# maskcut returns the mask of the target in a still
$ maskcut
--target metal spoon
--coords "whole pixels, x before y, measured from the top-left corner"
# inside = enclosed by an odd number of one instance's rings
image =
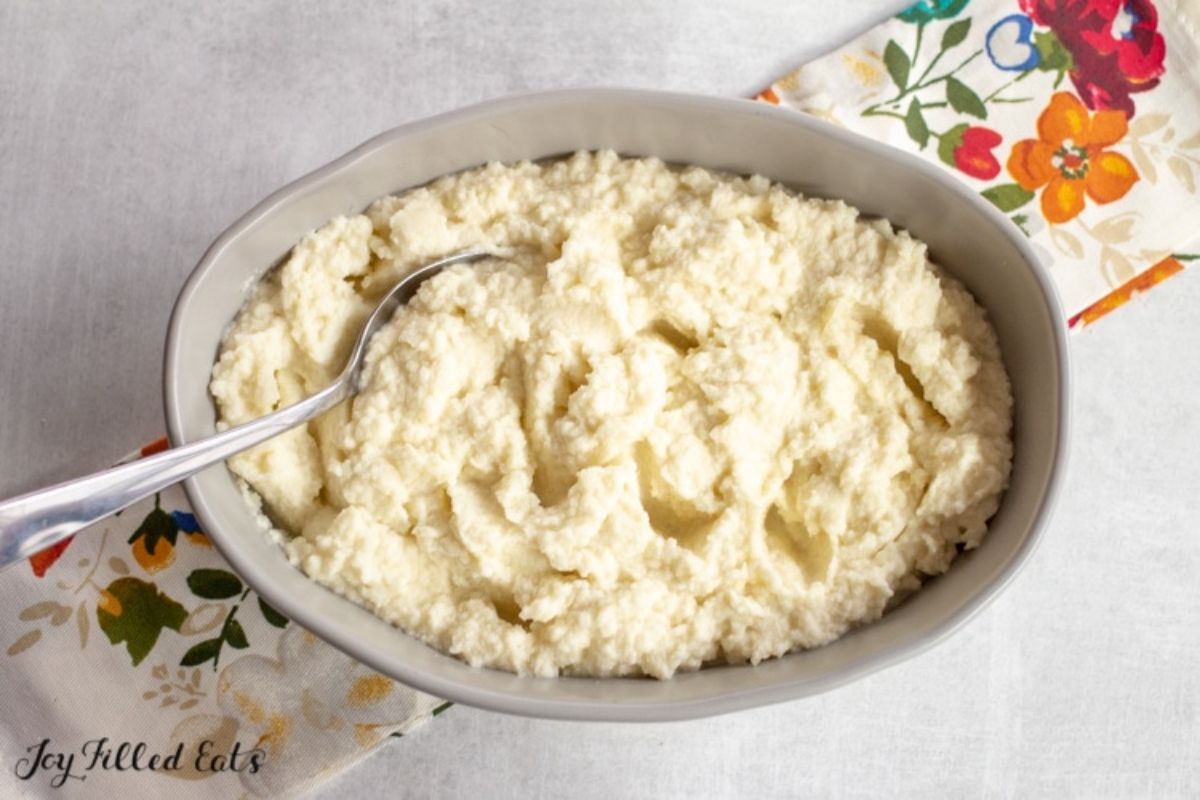
[[[363,363],[369,339],[415,294],[420,284],[449,265],[478,260],[491,254],[469,250],[452,255],[421,267],[407,276],[382,298],[361,330],[343,370],[332,384],[302,401],[268,415],[210,436],[142,459],[0,502],[0,568],[6,567],[56,543],[84,527],[112,514],[209,466],[256,445],[322,414],[359,390]]]

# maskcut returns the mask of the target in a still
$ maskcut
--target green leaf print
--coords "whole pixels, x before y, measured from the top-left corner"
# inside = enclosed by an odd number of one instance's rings
[[[943,34],[941,46],[942,50],[947,50],[960,44],[965,40],[969,32],[971,25],[971,19],[967,18],[955,22],[948,26]]]
[[[963,123],[952,127],[940,136],[938,146],[938,156],[943,162],[952,167],[957,167],[953,152],[962,144],[964,134],[970,128],[968,124]]]
[[[890,76],[898,88],[902,91],[906,88],[911,66],[910,58],[894,40],[889,40],[884,51],[884,62]]]
[[[270,624],[278,628],[286,628],[289,623],[289,619],[268,604],[260,597],[257,601],[261,612],[265,620]]]
[[[908,135],[917,143],[919,148],[923,149],[928,141],[929,135],[929,129],[922,113],[920,104],[917,100],[913,99],[905,116],[905,124]]]
[[[114,580],[102,593],[97,608],[98,625],[113,645],[124,643],[134,666],[138,665],[152,649],[164,628],[178,631],[187,617],[187,612],[183,606],[158,590],[155,584],[131,577]]]
[[[992,186],[981,192],[982,196],[991,202],[1002,211],[1006,213],[1025,205],[1033,199],[1035,194],[1014,183]]]
[[[222,641],[219,637],[200,642],[192,647],[186,652],[181,660],[180,665],[185,667],[196,666],[216,658],[221,648]]]
[[[982,119],[987,118],[987,109],[983,102],[976,93],[956,78],[951,77],[946,80],[946,99],[954,110]]]
[[[1055,34],[1051,32],[1040,31],[1033,34],[1033,43],[1040,56],[1036,69],[1047,72],[1066,72],[1073,68],[1073,59],[1069,51],[1065,49]]]
[[[229,645],[232,649],[241,650],[250,647],[244,627],[236,617],[242,603],[252,591],[245,587],[236,576],[224,570],[214,569],[198,569],[189,574],[187,582],[192,591],[199,596],[210,599],[223,599],[231,597],[241,592],[241,597],[227,612],[219,633],[216,637],[199,643],[187,651],[180,663],[184,667],[192,666],[211,661],[214,671],[217,669],[224,645]],[[286,627],[288,620],[260,600],[258,605],[269,623],[278,627]],[[281,626],[271,615],[283,622]]]
[[[228,622],[225,628],[224,635],[225,641],[232,647],[236,649],[244,649],[248,647],[249,643],[243,628],[237,619],[231,618]]]
[[[187,577],[187,585],[195,595],[207,599],[226,599],[237,595],[244,589],[241,582],[233,573],[219,569],[198,569],[191,572]]]

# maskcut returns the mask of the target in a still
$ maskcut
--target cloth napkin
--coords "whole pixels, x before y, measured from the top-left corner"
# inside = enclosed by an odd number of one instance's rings
[[[848,44],[791,72],[761,92],[757,99],[808,113],[912,152],[944,167],[999,208],[1026,234],[1057,285],[1073,329],[1082,328],[1183,269],[1184,263],[1198,257],[1196,184],[1200,174],[1200,0],[922,0]]]
[[[450,704],[387,679],[315,637],[266,604],[233,573],[198,526],[181,488],[175,486],[75,535],[0,576],[0,681],[7,697],[0,723],[5,770],[0,771],[0,796],[198,798],[253,796],[273,797],[297,795],[358,762],[388,738],[409,732]],[[167,447],[163,438],[132,456],[148,455]]]
[[[394,682],[327,645],[265,604],[227,567],[198,526],[177,486],[83,532],[0,575],[0,678],[6,691],[0,796],[189,798],[296,795],[358,762],[390,737],[406,734],[450,705]],[[1193,261],[1200,148],[1200,63],[1197,41],[1198,0],[922,0],[859,38],[771,84],[757,99],[809,113],[917,153],[945,167],[997,206],[1026,234],[1056,280],[1075,329],[1084,327]],[[139,454],[166,446],[162,439]]]

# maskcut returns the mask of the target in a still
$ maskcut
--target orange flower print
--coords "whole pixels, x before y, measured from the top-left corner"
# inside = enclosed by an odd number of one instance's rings
[[[1061,92],[1054,94],[1037,121],[1038,138],[1019,141],[1013,148],[1007,164],[1008,171],[1024,190],[1033,191],[1044,187],[1041,197],[1041,211],[1048,222],[1058,224],[1071,220],[1084,209],[1087,196],[1100,205],[1122,198],[1140,177],[1133,165],[1124,155],[1104,149],[1123,139],[1128,129],[1125,113],[1114,109],[1099,110],[1093,114],[1071,93]]]
[[[107,590],[105,590],[100,593],[97,603],[99,609],[114,617],[120,617],[123,612],[123,607],[118,598]]]
[[[138,538],[133,544],[131,549],[133,557],[146,572],[153,574],[169,566],[174,561],[175,555],[173,543],[164,539],[159,541],[153,545],[154,551],[150,551],[147,538]]]

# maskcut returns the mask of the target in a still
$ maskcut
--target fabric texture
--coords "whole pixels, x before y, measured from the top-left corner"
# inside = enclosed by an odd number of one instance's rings
[[[450,705],[379,675],[314,637],[262,602],[224,563],[192,516],[182,491],[176,486],[31,558],[0,576],[0,677],[8,692],[2,744],[9,769],[0,783],[3,796],[289,796],[305,791],[363,758],[388,737],[407,733]],[[821,117],[938,162],[990,200],[1028,236],[1060,289],[1074,328],[1084,327],[1192,261],[1200,158],[1200,55],[1197,34],[1198,0],[923,0],[862,36],[771,84],[757,98]],[[142,456],[166,445],[162,440],[140,451]],[[131,782],[120,767],[143,776]]]
[[[760,100],[805,112],[917,154],[944,167],[988,199],[1028,236],[1036,253],[1054,278],[1073,328],[1085,327],[1141,291],[1175,274],[1196,257],[1197,180],[1200,176],[1200,47],[1197,36],[1200,2],[1187,0],[923,0],[846,45],[791,72],[757,95]]]
[[[198,526],[181,488],[175,485],[6,571],[0,579],[0,679],[9,697],[1,723],[6,770],[0,774],[0,796],[119,796],[193,798],[296,795],[354,764],[389,737],[410,731],[449,705],[384,677],[315,637],[267,605],[232,572]],[[74,753],[69,777],[53,783],[65,769],[52,758],[23,780],[39,754]],[[128,771],[136,768],[131,750],[143,742],[138,779],[131,781]],[[137,453],[147,455],[166,446],[162,439]],[[154,753],[168,766],[146,767]],[[130,745],[123,759],[116,752],[124,742]]]

